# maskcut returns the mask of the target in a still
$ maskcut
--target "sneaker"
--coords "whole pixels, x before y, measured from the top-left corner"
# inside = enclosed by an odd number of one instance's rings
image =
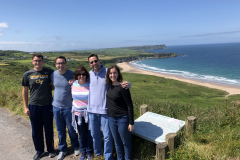
[[[87,156],[87,160],[92,160],[93,158],[93,154],[88,154]]]
[[[40,160],[40,158],[44,155],[44,151],[43,153],[36,153],[33,158],[33,160]]]
[[[51,152],[49,152],[49,158],[54,158],[56,155],[55,151]]]
[[[95,155],[97,156],[93,157],[93,159],[98,160],[100,160],[101,159],[101,155]]]
[[[79,160],[85,160],[86,154],[84,153],[82,153]]]
[[[67,150],[66,152],[61,152],[63,151],[59,152],[57,159],[58,160],[63,160],[67,154]]]
[[[74,155],[76,156],[80,155],[79,147],[78,149],[74,149]]]

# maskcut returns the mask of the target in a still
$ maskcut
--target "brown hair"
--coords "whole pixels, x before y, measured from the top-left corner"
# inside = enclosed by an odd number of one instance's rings
[[[88,62],[91,57],[95,57],[99,60],[98,56],[95,54],[91,54],[88,58]]]
[[[34,53],[32,57],[32,59],[35,57],[42,58],[43,61],[43,57],[42,54],[38,53]]]
[[[55,61],[56,63],[57,59],[64,59],[65,61],[65,63],[67,63],[66,58],[63,56],[59,56],[57,57],[56,57]]]
[[[118,66],[114,65],[110,66],[109,65],[106,75],[106,83],[108,84],[112,84],[112,82],[110,78],[109,77],[110,71],[113,67],[114,68],[116,69],[118,73],[118,77],[117,80],[118,82],[122,82],[123,78],[122,79],[122,75]]]
[[[78,75],[79,75],[81,71],[85,71],[86,75],[86,79],[87,81],[89,77],[89,73],[84,66],[81,65],[78,67],[77,68],[74,72],[73,77],[73,79],[77,80],[78,79]]]

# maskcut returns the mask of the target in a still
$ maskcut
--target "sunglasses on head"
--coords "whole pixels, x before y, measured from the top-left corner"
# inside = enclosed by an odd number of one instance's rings
[[[99,61],[97,60],[93,60],[95,61],[91,61],[90,64],[97,63]]]
[[[80,75],[85,76],[86,76],[86,73],[81,73],[83,74],[77,74],[77,76],[82,76]]]

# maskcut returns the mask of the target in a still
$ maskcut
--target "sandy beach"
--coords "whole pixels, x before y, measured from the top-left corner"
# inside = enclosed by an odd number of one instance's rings
[[[116,64],[123,69],[122,72],[136,73],[143,74],[152,75],[166,78],[171,79],[177,80],[189,83],[203,86],[216,89],[227,91],[229,94],[227,95],[240,94],[240,88],[228,86],[221,85],[205,82],[193,80],[183,78],[170,75],[160,73],[152,72],[135,68],[130,65],[129,64],[128,62],[125,62],[121,63]]]

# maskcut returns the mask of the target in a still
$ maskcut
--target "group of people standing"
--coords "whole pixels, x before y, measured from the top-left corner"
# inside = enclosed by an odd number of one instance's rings
[[[71,142],[72,147],[76,156],[80,155],[79,148],[81,152],[80,160],[89,159],[93,159],[93,151],[98,159],[102,154],[102,145],[101,130],[103,134],[104,144],[104,157],[108,160],[112,160],[113,144],[113,138],[116,147],[117,159],[131,159],[132,146],[131,143],[131,132],[134,128],[133,106],[129,89],[129,82],[122,82],[123,79],[119,69],[116,65],[111,66],[107,69],[102,65],[100,65],[100,61],[97,55],[91,54],[88,58],[89,65],[92,69],[89,73],[84,66],[80,66],[73,72],[67,69],[65,56],[58,56],[56,59],[56,71],[43,67],[44,62],[42,54],[33,54],[32,61],[34,68],[24,73],[22,83],[23,89],[22,91],[25,114],[30,117],[32,129],[32,137],[36,152],[33,158],[34,160],[39,159],[44,155],[44,148],[43,127],[44,127],[47,150],[50,158],[57,156],[54,149],[53,128],[53,116],[57,130],[59,141],[58,147],[59,149],[58,160],[64,159],[67,154],[66,131],[66,125]],[[28,103],[28,90],[30,90],[30,99]],[[54,97],[52,100],[52,91],[54,89]]]

